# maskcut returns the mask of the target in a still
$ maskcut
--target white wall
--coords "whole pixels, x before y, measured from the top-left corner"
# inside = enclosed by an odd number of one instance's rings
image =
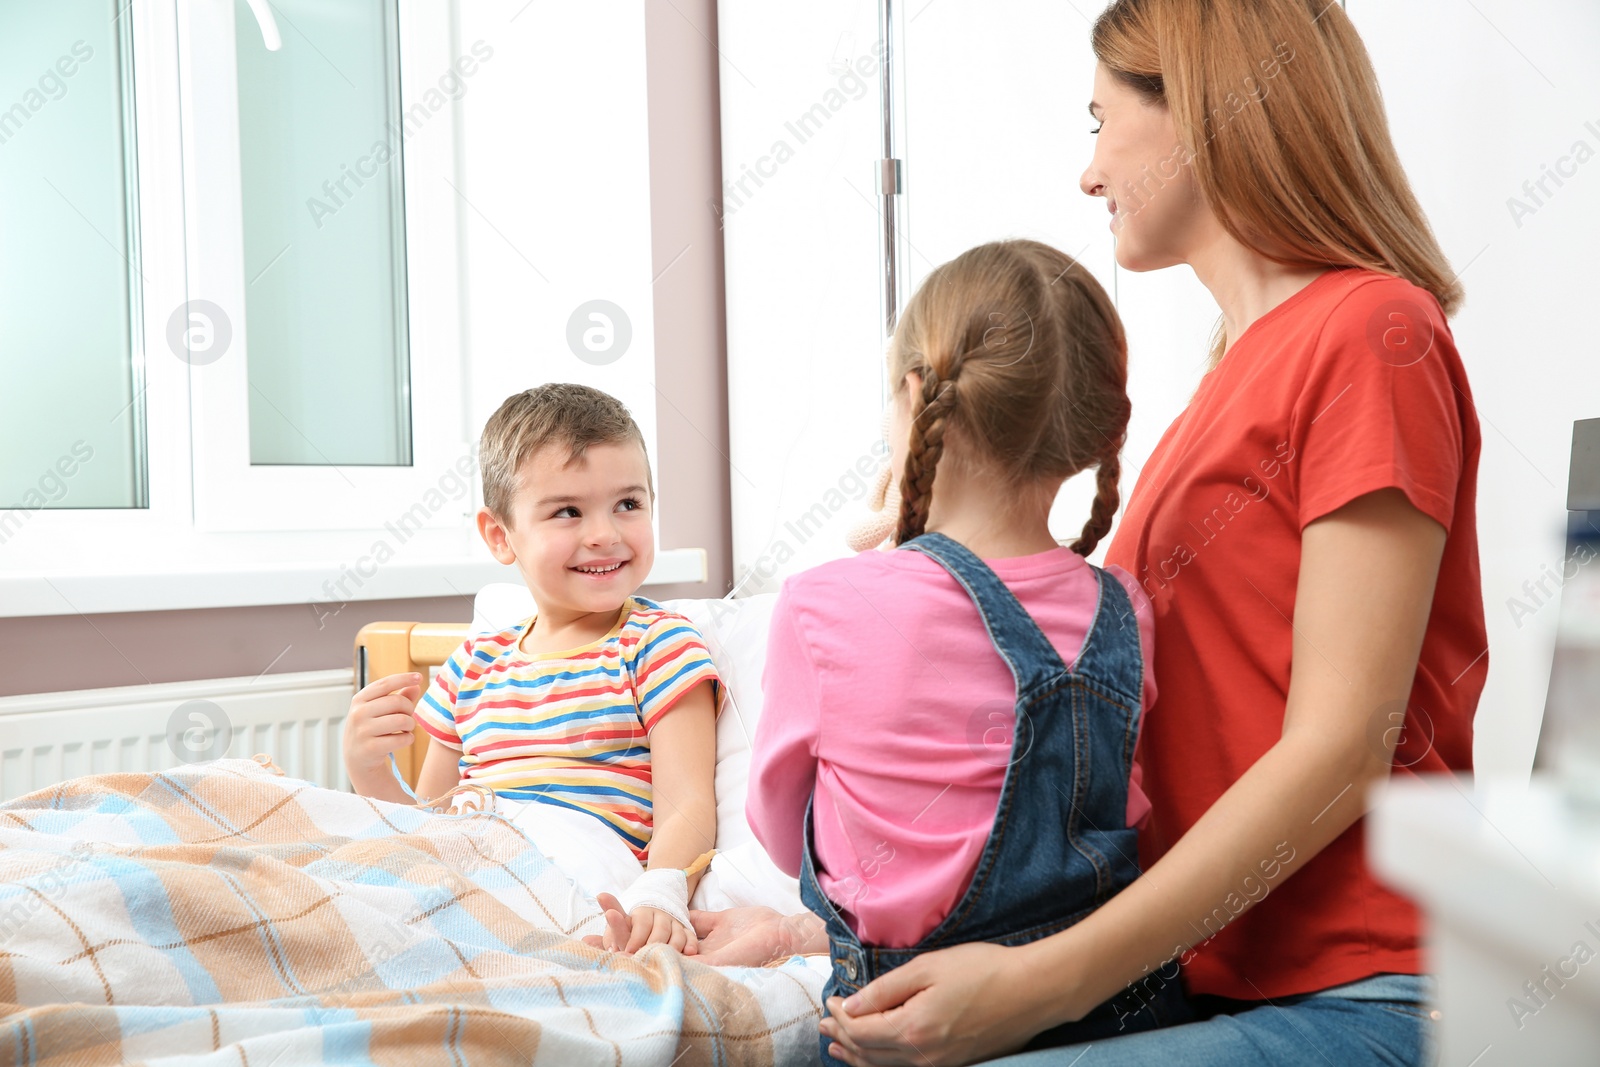
[[[464,312],[469,371],[465,400],[468,431],[475,435],[506,395],[548,381],[575,381],[603,389],[626,403],[643,431],[655,465],[656,409],[644,0],[617,0],[603,4],[530,4],[525,0],[475,0],[460,4],[457,54],[468,55],[479,40],[494,52],[469,79],[460,106],[461,173],[435,176],[458,184],[457,211],[464,233]],[[605,364],[580,359],[567,345],[568,320],[580,305],[600,298],[620,307],[631,327],[631,340],[621,356]]]
[[[1523,583],[1560,568],[1572,421],[1600,416],[1600,369],[1591,321],[1600,274],[1594,266],[1600,218],[1600,8],[1591,0],[1474,0],[1472,5],[1408,4],[1349,0],[1350,16],[1368,44],[1384,93],[1394,138],[1414,187],[1467,291],[1466,305],[1451,325],[1472,385],[1483,434],[1478,516],[1491,666],[1478,717],[1475,757],[1481,773],[1524,774],[1531,765],[1553,651],[1557,606],[1540,607],[1523,592]],[[1522,188],[1569,155],[1581,140],[1592,158],[1535,206]],[[1507,201],[1515,196],[1536,209],[1516,220]],[[1513,613],[1507,601],[1515,596],[1534,611]]]
[[[844,554],[843,531],[864,511],[862,470],[876,469],[884,353],[879,319],[877,209],[874,163],[878,156],[880,106],[875,75],[863,78],[861,69],[875,70],[876,4],[859,0],[816,0],[802,5],[721,1],[719,11],[724,239],[727,294],[730,444],[735,583],[742,594],[777,590],[781,576]],[[817,117],[803,130],[798,119],[810,111]]]

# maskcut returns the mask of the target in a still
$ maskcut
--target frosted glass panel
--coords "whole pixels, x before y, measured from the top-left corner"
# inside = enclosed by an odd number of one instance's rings
[[[410,465],[411,459],[405,276],[397,20],[394,0],[277,0],[272,4],[283,42],[280,52],[266,51],[261,30],[245,2],[236,0],[251,464]]]
[[[128,23],[111,0],[7,0],[0,4],[0,369],[0,544],[15,534],[31,513],[42,508],[125,508],[146,506],[142,391],[136,381],[137,236],[134,227],[132,97],[125,34]]]

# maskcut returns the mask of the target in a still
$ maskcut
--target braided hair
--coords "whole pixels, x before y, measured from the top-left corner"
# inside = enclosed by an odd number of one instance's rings
[[[1126,393],[1126,342],[1120,320],[1101,285],[1074,259],[1039,241],[1011,240],[976,247],[933,271],[904,310],[890,348],[890,370],[897,396],[907,387],[907,374],[919,374],[921,391],[913,398],[895,541],[898,545],[925,532],[938,465],[954,462],[1020,490],[1097,466],[1097,491],[1089,519],[1071,549],[1088,556],[1108,532],[1119,504],[1120,455],[1131,409]]]

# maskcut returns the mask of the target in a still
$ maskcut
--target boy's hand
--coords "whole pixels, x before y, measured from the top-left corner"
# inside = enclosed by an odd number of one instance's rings
[[[605,914],[606,932],[597,938],[593,934],[584,939],[586,943],[612,951],[624,951],[631,954],[651,943],[667,943],[684,955],[698,954],[698,938],[692,928],[686,928],[664,912],[648,906],[637,907],[631,916],[624,914],[617,897],[603,892],[596,897]]]
[[[402,673],[384,677],[372,682],[354,695],[344,727],[343,749],[348,769],[356,772],[373,769],[382,764],[389,754],[412,744],[414,725],[412,710],[421,694],[422,675],[414,673]]]

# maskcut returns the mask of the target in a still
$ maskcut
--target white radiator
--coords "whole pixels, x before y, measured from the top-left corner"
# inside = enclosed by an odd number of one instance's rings
[[[265,752],[285,774],[341,790],[350,787],[342,765],[341,732],[354,689],[351,670],[329,670],[276,675],[157,684],[0,698],[0,802],[79,776],[115,772],[150,772],[221,756],[246,757]]]

